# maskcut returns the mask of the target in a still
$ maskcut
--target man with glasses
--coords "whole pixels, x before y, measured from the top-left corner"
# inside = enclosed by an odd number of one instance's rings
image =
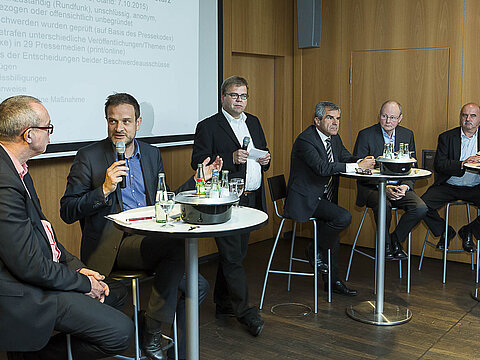
[[[425,218],[425,222],[433,234],[440,237],[437,248],[444,249],[446,237],[448,246],[450,241],[455,235],[455,230],[449,226],[447,236],[445,236],[445,222],[436,211],[446,203],[457,200],[464,200],[473,202],[476,206],[480,206],[480,174],[466,171],[464,163],[480,163],[480,158],[477,154],[480,149],[480,138],[478,131],[480,120],[480,108],[478,104],[468,103],[463,106],[460,112],[460,126],[445,132],[439,135],[437,149],[434,161],[435,175],[435,183],[423,194],[422,199],[429,208]],[[458,232],[462,240],[464,251],[471,253],[476,249],[472,237],[480,238],[480,216],[473,221],[462,227]]]
[[[402,260],[408,258],[402,246],[409,233],[417,223],[423,219],[427,211],[427,207],[417,194],[413,190],[414,180],[401,180],[399,181],[388,181],[386,188],[387,206],[386,216],[385,253],[386,260],[398,259]],[[379,122],[359,132],[354,149],[354,155],[360,157],[371,155],[375,157],[382,156],[385,144],[392,144],[395,152],[399,150],[401,143],[408,144],[408,148],[413,157],[416,157],[413,131],[399,125],[403,118],[401,105],[397,101],[388,100],[382,104],[379,114]],[[375,221],[378,222],[378,190],[377,183],[366,180],[357,180],[357,198],[356,205],[361,206],[367,206],[373,210]],[[401,208],[405,211],[394,231],[390,235],[389,231],[392,217],[391,207]]]
[[[44,153],[50,141],[49,136],[54,130],[48,112],[38,99],[28,96],[14,96],[3,101],[0,105],[0,228],[2,232],[0,239],[0,349],[12,352],[28,352],[27,354],[9,353],[9,358],[42,359],[64,359],[66,355],[66,333],[72,334],[72,351],[75,359],[96,359],[115,355],[127,349],[133,334],[133,323],[126,315],[115,309],[123,307],[127,294],[126,289],[116,281],[104,282],[104,276],[88,268],[61,245],[57,238],[50,222],[45,218],[31,177],[28,171],[27,161],[34,156]],[[53,330],[62,332],[51,338]]]
[[[266,205],[263,173],[269,168],[270,158],[264,133],[257,117],[244,112],[247,105],[248,93],[248,83],[243,77],[233,76],[226,79],[221,85],[221,97],[222,111],[198,123],[195,134],[191,165],[193,169],[207,157],[214,159],[219,155],[223,160],[223,169],[229,170],[229,179],[240,178],[245,179],[245,190],[240,199],[240,205],[251,207],[266,211]],[[215,238],[220,256],[214,292],[214,300],[216,304],[216,317],[223,317],[235,316],[247,329],[254,336],[258,336],[262,330],[264,323],[256,308],[249,305],[248,294],[248,287],[243,262],[247,252],[249,233],[240,235]],[[249,159],[249,151],[253,148],[267,151],[266,155],[256,159]]]

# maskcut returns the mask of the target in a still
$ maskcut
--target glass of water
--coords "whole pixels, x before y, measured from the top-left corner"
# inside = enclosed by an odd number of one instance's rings
[[[159,204],[165,213],[166,215],[166,222],[162,225],[160,226],[165,227],[173,227],[173,226],[169,221],[169,213],[172,211],[175,204],[175,193],[173,192],[166,192],[161,200],[160,200]]]
[[[234,178],[229,181],[230,192],[234,193],[240,198],[244,191],[244,179],[242,178]],[[238,206],[238,203],[235,205]]]

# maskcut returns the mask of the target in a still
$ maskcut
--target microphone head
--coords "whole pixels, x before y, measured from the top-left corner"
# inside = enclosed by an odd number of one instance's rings
[[[247,149],[248,146],[250,142],[250,137],[246,136],[243,139],[243,148],[246,149]]]
[[[125,143],[123,142],[117,142],[116,145],[116,150],[118,154],[124,154],[126,150]]]

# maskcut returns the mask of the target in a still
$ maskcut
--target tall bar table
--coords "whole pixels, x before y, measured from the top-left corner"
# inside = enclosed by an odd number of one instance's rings
[[[106,216],[108,219],[114,222],[115,226],[124,232],[148,236],[158,236],[185,239],[186,277],[186,334],[187,338],[186,347],[188,360],[199,360],[199,323],[198,300],[198,239],[231,235],[254,231],[266,225],[268,218],[267,214],[259,210],[247,207],[232,207],[232,215],[230,220],[222,224],[206,225],[192,225],[181,221],[175,222],[173,227],[162,227],[153,218],[155,211],[153,206],[129,210],[118,214]],[[126,219],[140,219],[142,218],[151,218],[146,220],[129,221]],[[178,203],[172,213],[179,213]]]
[[[390,304],[384,301],[385,250],[386,210],[386,186],[387,180],[416,179],[431,177],[431,172],[423,169],[412,169],[409,175],[390,175],[382,174],[377,170],[372,170],[372,174],[368,175],[355,173],[340,173],[341,176],[358,179],[372,180],[378,182],[378,188],[379,204],[376,248],[377,259],[376,264],[376,273],[377,277],[376,286],[376,300],[362,302],[356,305],[351,305],[347,307],[346,312],[348,316],[355,320],[369,324],[386,326],[391,325],[398,325],[409,321],[412,315],[409,309],[402,306]]]

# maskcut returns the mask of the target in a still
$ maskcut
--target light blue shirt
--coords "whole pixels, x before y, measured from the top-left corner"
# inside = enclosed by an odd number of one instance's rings
[[[385,144],[393,144],[393,148],[395,152],[395,129],[394,129],[391,137],[388,135],[386,131],[382,128],[381,128]]]
[[[126,187],[121,189],[123,207],[123,211],[127,210],[147,206],[145,186],[140,162],[141,156],[138,144],[136,140],[134,140],[135,150],[133,155],[126,159],[126,165],[129,169],[126,178]]]
[[[464,160],[471,156],[475,156],[478,151],[478,141],[477,139],[478,135],[478,131],[470,138],[465,135],[462,128],[461,130],[461,152],[460,161]],[[465,170],[465,174],[461,177],[451,176],[446,182],[451,185],[457,186],[472,187],[480,184],[480,175]]]

